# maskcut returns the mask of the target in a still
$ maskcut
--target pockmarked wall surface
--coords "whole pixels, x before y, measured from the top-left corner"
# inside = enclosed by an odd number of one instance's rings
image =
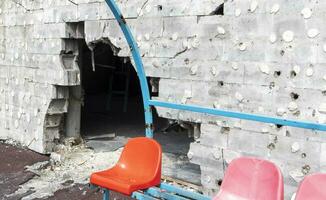
[[[326,2],[318,0],[224,0],[117,0],[119,5],[140,47],[147,75],[151,77],[159,78],[159,100],[203,106],[324,123],[326,122]],[[43,153],[51,152],[64,129],[64,117],[69,111],[69,92],[72,87],[80,85],[80,74],[78,64],[78,40],[85,40],[89,43],[101,40],[108,40],[119,56],[130,56],[129,48],[118,26],[104,1],[100,0],[1,0],[0,5],[0,138],[16,140],[36,151]],[[305,175],[326,170],[326,133],[282,126],[215,117],[174,110],[158,108],[159,114],[166,118],[193,122],[201,124],[201,136],[191,147],[188,156],[191,161],[201,166],[202,182],[206,193],[215,194],[218,190],[217,184],[222,177],[227,165],[232,159],[245,155],[263,158],[273,161],[281,168],[285,179],[287,199],[291,196],[300,181]]]

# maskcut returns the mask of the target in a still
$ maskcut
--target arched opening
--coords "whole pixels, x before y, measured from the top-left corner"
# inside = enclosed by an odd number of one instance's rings
[[[92,147],[97,148],[110,148],[108,150],[113,150],[106,145],[109,144],[113,148],[117,148],[124,145],[122,138],[129,137],[134,137],[143,135],[144,131],[144,122],[142,101],[140,88],[136,72],[132,66],[129,58],[116,57],[108,41],[104,40],[94,43],[92,52],[86,44],[83,45],[82,56],[81,82],[83,90],[83,99],[81,131],[82,136],[88,143]],[[114,139],[117,141],[122,140],[118,142],[116,147],[110,143],[105,142]]]

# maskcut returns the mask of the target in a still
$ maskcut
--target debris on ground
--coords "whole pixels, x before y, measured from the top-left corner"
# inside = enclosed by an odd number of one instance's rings
[[[117,161],[121,153],[122,149],[111,152],[103,152],[97,153],[86,147],[83,142],[74,146],[72,141],[66,141],[64,145],[59,145],[56,152],[52,153],[50,157],[51,158],[49,162],[45,162],[37,163],[31,166],[27,166],[26,169],[38,175],[34,177],[34,178],[23,184],[20,187],[16,192],[8,196],[17,196],[28,193],[30,194],[22,198],[22,200],[26,200],[38,198],[43,198],[52,196],[56,191],[71,187],[75,184],[79,184],[83,185],[89,183],[89,178],[91,173],[112,167]]]

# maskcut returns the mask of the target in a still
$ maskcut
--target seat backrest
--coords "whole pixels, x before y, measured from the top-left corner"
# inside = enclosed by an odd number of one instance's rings
[[[326,198],[326,174],[314,174],[306,177],[304,179],[301,183],[298,189],[296,196],[296,200],[325,200]]]
[[[215,199],[228,200],[228,199],[245,200],[284,200],[284,193],[283,178],[281,173],[279,169],[271,162],[254,158],[243,157],[234,160],[230,163],[221,186],[220,192]]]
[[[139,137],[137,138],[129,139],[125,146],[123,151],[117,164],[119,167],[125,170],[126,175],[130,175],[132,177],[137,177],[146,181],[150,180],[155,179],[160,181],[161,175],[161,168],[162,152],[160,144],[153,139],[148,138],[144,137]]]

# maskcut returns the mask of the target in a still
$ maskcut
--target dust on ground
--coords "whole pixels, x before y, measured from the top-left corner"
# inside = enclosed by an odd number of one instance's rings
[[[52,196],[55,192],[72,186],[76,184],[84,185],[88,183],[91,173],[112,167],[117,161],[122,151],[122,148],[112,152],[101,152],[97,153],[87,147],[82,143],[78,145],[72,145],[73,142],[66,141],[64,145],[59,145],[56,152],[51,154],[50,161],[45,161],[36,163],[33,165],[25,167],[27,170],[37,175],[36,176],[20,186],[14,193],[8,196],[8,198],[15,196],[21,196],[25,194],[29,194],[22,198],[22,200],[27,200]]]

